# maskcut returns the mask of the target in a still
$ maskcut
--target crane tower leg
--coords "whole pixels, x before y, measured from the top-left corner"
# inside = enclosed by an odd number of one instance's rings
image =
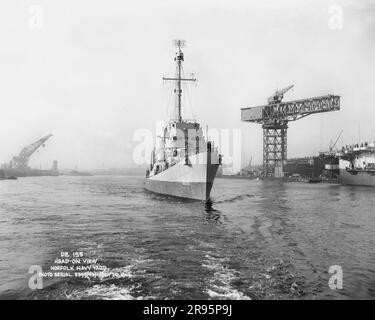
[[[283,167],[287,158],[287,129],[288,127],[286,122],[281,123],[263,124],[263,159],[264,173],[265,177],[275,177],[275,168],[278,167],[284,168]]]

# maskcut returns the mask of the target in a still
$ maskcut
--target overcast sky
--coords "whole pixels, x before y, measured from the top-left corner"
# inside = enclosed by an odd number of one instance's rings
[[[153,129],[155,120],[165,120],[170,86],[164,85],[161,79],[163,75],[173,75],[174,68],[172,39],[181,38],[187,41],[185,52],[185,73],[194,72],[198,80],[198,85],[191,88],[192,106],[186,104],[185,115],[196,114],[200,122],[212,128],[242,129],[242,159],[246,165],[251,155],[255,163],[262,162],[262,131],[259,125],[240,122],[240,108],[264,104],[269,96],[278,88],[294,83],[295,89],[286,95],[285,100],[332,94],[341,95],[341,111],[310,116],[290,124],[288,132],[288,157],[315,155],[319,150],[328,149],[330,142],[344,129],[339,145],[375,139],[374,73],[375,69],[375,1],[358,0],[346,1],[279,1],[214,1],[200,0],[174,1],[52,0],[26,1],[2,0],[0,4],[0,163],[7,162],[25,146],[49,133],[54,134],[44,148],[32,157],[30,164],[35,167],[50,168],[53,159],[58,159],[60,168],[72,168],[85,169],[134,166],[132,160],[134,131],[140,128]],[[342,8],[342,27],[332,16],[339,12]],[[42,11],[42,20],[34,19],[39,7]]]

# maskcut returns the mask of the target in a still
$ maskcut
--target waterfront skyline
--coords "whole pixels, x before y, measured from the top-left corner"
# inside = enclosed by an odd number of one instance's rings
[[[286,1],[284,6],[277,6],[274,1],[257,2],[251,1],[189,1],[184,3],[144,1],[129,6],[123,1],[68,1],[61,3],[54,1],[41,1],[38,5],[42,10],[42,23],[33,28],[30,20],[36,12],[32,1],[6,2],[2,4],[0,34],[3,40],[2,44],[0,81],[1,87],[0,101],[3,121],[0,127],[0,163],[7,162],[25,146],[49,133],[54,135],[43,150],[33,156],[30,161],[31,166],[50,168],[53,160],[57,159],[60,167],[90,169],[105,167],[133,167],[132,154],[136,142],[132,140],[134,131],[140,128],[154,130],[154,120],[165,120],[170,87],[163,84],[161,78],[174,73],[172,38],[187,39],[185,71],[195,73],[199,84],[191,90],[193,106],[186,105],[186,113],[189,118],[193,112],[201,123],[217,129],[242,129],[242,164],[247,165],[251,156],[254,163],[262,163],[262,127],[240,122],[240,108],[264,104],[269,96],[278,88],[294,83],[295,89],[286,95],[285,100],[310,97],[331,93],[341,95],[341,111],[312,116],[290,124],[288,132],[288,157],[312,155],[328,149],[330,142],[344,129],[339,145],[375,139],[375,130],[370,120],[375,114],[372,104],[374,60],[375,5],[373,1]],[[332,28],[329,21],[338,12],[336,8],[342,8],[342,26]]]

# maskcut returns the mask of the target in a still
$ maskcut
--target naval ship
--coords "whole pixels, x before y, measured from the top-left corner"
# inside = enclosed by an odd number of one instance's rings
[[[174,78],[163,77],[163,81],[172,81],[176,84],[174,89],[175,97],[175,104],[174,113],[162,128],[161,136],[159,136],[157,144],[152,151],[150,165],[146,172],[145,187],[148,190],[159,194],[205,201],[209,199],[214,180],[222,157],[215,146],[213,141],[210,141],[204,136],[202,128],[198,122],[183,119],[181,113],[182,82],[195,82],[196,78],[187,78],[183,76],[183,69],[182,64],[184,60],[184,54],[182,50],[185,44],[185,40],[174,40],[177,50],[174,60],[176,63],[176,72]]]
[[[366,142],[360,145],[348,146],[343,147],[341,152],[339,156],[339,168],[340,172],[339,177],[339,181],[343,184],[352,185],[375,186],[375,142],[370,143]]]

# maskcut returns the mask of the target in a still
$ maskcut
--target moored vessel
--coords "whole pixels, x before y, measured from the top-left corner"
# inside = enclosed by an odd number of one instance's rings
[[[360,145],[348,146],[343,147],[340,156],[339,167],[340,171],[339,176],[339,181],[343,184],[352,185],[375,186],[375,142],[370,143],[366,142]]]

